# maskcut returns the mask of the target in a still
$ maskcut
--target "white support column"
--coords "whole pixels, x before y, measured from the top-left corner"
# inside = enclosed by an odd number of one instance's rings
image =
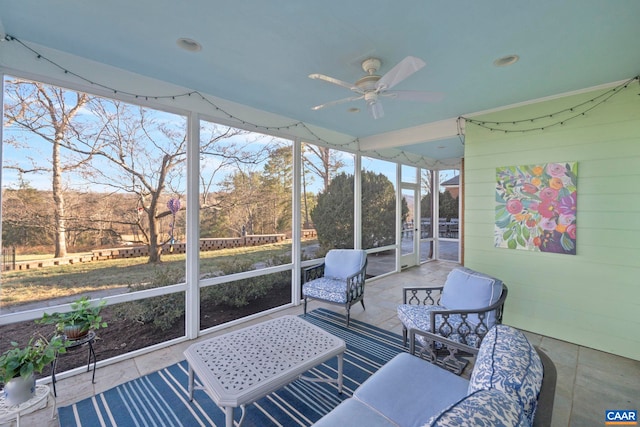
[[[439,171],[432,171],[432,204],[431,208],[433,213],[432,215],[433,221],[434,246],[433,259],[439,260],[439,247],[440,243],[439,228],[439,204],[440,186],[439,182],[440,178],[440,174]]]
[[[356,154],[354,162],[354,239],[354,249],[362,249],[362,202],[361,204],[362,196],[362,160],[360,154]]]
[[[200,328],[200,300],[199,277],[199,210],[200,142],[200,116],[196,113],[191,113],[188,118],[187,165],[187,198],[186,221],[186,277],[187,289],[185,303],[185,321],[186,335],[190,340],[198,336]]]
[[[396,204],[395,208],[396,212],[396,248],[395,271],[400,273],[402,266],[402,172],[401,174],[402,165],[396,162]]]
[[[2,188],[2,177],[3,175],[1,165],[3,165],[3,157],[4,145],[3,132],[4,126],[0,126],[0,188]],[[4,78],[5,74],[0,72],[0,76],[2,77],[2,85],[0,85],[1,90],[0,95],[0,111],[2,114],[0,117],[4,117]],[[0,194],[0,218],[2,218],[2,204],[2,197]],[[2,236],[2,221],[0,221],[0,236]],[[3,239],[0,238],[0,251],[3,246]]]
[[[464,225],[465,221],[464,208],[465,179],[464,172],[464,159],[462,159],[462,163],[459,172],[459,183],[458,206],[458,216],[459,220],[458,239],[458,261],[464,266],[464,256],[463,252],[464,248]]]
[[[415,190],[416,199],[414,217],[416,222],[415,225],[417,235],[416,250],[416,262],[419,267],[423,258],[422,249],[422,231],[423,233],[422,218],[423,214],[422,209],[422,184],[421,180],[422,176],[422,168],[416,168],[416,192]]]
[[[301,219],[302,205],[301,201],[302,195],[301,187],[302,173],[302,151],[300,139],[296,138],[293,142],[293,174],[292,197],[293,202],[292,223],[292,260],[293,264],[291,284],[291,290],[292,302],[295,306],[300,304],[301,286],[301,251],[302,223]]]

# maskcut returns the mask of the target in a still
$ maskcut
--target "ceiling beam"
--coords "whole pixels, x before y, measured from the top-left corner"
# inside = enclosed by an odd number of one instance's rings
[[[365,151],[404,146],[455,137],[464,131],[464,120],[461,120],[459,125],[457,118],[453,118],[421,125],[413,127],[384,133],[370,136],[359,139],[360,150]]]

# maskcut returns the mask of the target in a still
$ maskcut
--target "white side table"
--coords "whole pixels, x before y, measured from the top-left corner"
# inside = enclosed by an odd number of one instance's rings
[[[46,407],[48,402],[48,397],[51,392],[49,386],[45,385],[37,385],[34,397],[23,403],[18,405],[8,405],[4,397],[4,392],[0,396],[0,424],[8,423],[15,419],[18,427],[20,426],[20,419],[21,415],[25,415],[35,411]]]

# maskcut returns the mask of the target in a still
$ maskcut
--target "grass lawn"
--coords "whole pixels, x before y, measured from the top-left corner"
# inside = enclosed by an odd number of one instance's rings
[[[5,307],[81,294],[88,292],[118,288],[126,288],[131,285],[148,283],[160,275],[169,275],[173,277],[184,277],[186,254],[168,254],[162,256],[162,262],[158,264],[149,264],[146,257],[99,261],[48,267],[30,270],[3,272],[0,287],[0,307]],[[291,243],[277,244],[200,252],[200,274],[219,272],[221,263],[240,258],[257,265],[273,260],[277,260],[291,252]],[[304,245],[314,245],[316,241],[307,241]]]

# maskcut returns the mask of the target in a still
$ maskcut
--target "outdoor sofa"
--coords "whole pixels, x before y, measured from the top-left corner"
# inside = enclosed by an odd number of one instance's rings
[[[556,373],[554,365],[544,353],[534,348],[521,331],[505,325],[496,325],[485,336],[479,349],[474,367],[468,380],[412,354],[402,353],[393,358],[356,389],[352,397],[344,401],[316,423],[316,427],[345,426],[387,427],[396,426],[465,426],[469,425],[504,426],[550,426],[555,389]],[[411,330],[412,335],[417,331]]]

